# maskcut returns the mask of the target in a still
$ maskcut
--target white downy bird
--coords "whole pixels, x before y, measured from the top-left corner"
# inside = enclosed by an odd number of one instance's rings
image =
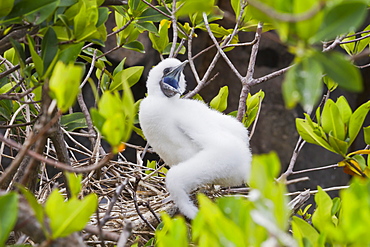
[[[185,216],[193,220],[199,210],[191,201],[189,193],[200,185],[209,184],[218,184],[224,186],[235,186],[242,185],[247,179],[249,173],[252,156],[249,146],[248,130],[242,124],[234,118],[223,114],[210,108],[201,101],[189,99],[183,99],[179,97],[185,91],[186,83],[183,71],[185,64],[174,58],[167,58],[150,70],[147,81],[148,96],[141,102],[139,114],[140,125],[148,142],[170,168],[166,177],[166,186],[170,194],[170,197]]]

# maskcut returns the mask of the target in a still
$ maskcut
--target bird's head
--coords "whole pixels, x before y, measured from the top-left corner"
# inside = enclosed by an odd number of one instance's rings
[[[180,96],[185,90],[186,84],[185,78],[183,72],[183,70],[187,62],[182,62],[175,58],[167,58],[161,62],[151,69],[148,76],[147,85],[149,95],[159,94],[164,95],[169,98],[173,97],[176,95]]]

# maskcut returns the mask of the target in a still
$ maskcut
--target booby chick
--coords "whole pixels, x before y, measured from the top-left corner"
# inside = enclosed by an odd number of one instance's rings
[[[171,197],[181,212],[188,218],[193,219],[199,210],[191,201],[189,193],[200,185],[209,184],[218,184],[224,186],[235,186],[242,185],[248,177],[252,156],[249,146],[248,130],[238,121],[234,117],[228,116],[210,108],[201,101],[190,99],[183,99],[179,96],[185,92],[186,83],[183,71],[185,64],[174,58],[167,58],[150,70],[147,81],[148,96],[140,104],[139,119],[142,130],[149,143],[170,168],[166,176],[166,185]]]

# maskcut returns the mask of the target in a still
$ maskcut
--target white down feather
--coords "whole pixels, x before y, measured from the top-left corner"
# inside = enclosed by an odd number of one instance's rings
[[[190,200],[189,193],[194,189],[203,184],[217,184],[225,186],[235,186],[242,185],[247,179],[249,173],[252,156],[249,146],[248,130],[238,121],[232,117],[211,109],[202,102],[190,99],[181,99],[178,94],[172,97],[165,96],[160,87],[160,83],[165,68],[173,68],[181,64],[179,60],[172,58],[167,58],[161,62],[150,71],[147,82],[148,96],[141,102],[139,114],[140,125],[148,142],[170,168],[166,177],[166,186],[173,200],[183,214],[192,220],[198,211],[197,207]],[[184,93],[186,85],[184,75],[181,74],[179,83],[180,91]]]

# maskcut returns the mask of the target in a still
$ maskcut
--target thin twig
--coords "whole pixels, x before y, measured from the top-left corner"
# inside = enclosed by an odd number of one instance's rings
[[[250,91],[251,84],[253,80],[253,78],[255,67],[256,60],[260,41],[261,33],[262,33],[263,23],[259,22],[257,28],[255,38],[256,41],[252,47],[252,49],[249,62],[246,76],[241,78],[242,85],[242,89],[240,94],[239,101],[237,116],[238,121],[242,121],[244,115],[246,110],[246,101],[248,94]]]
[[[331,164],[333,165],[329,165],[320,167],[312,168],[296,171],[294,171],[291,173],[292,175],[305,173],[308,172],[316,171],[321,170],[334,168],[338,167],[338,164]]]
[[[138,185],[141,179],[140,177],[136,177],[135,182],[133,187],[131,188],[130,189],[132,193],[132,197],[135,208],[139,216],[145,223],[147,225],[154,231],[155,231],[155,227],[144,217],[140,211],[137,200],[137,195],[136,193]]]
[[[237,70],[234,65],[227,56],[218,43],[210,28],[207,17],[206,13],[203,13],[203,19],[208,33],[213,42],[217,48],[218,52],[219,52],[233,72],[239,79],[241,82],[243,79],[243,78],[239,72]]]
[[[122,247],[126,246],[127,241],[130,236],[132,232],[132,226],[131,222],[125,222],[125,224],[122,231],[119,239],[116,246],[118,247]]]
[[[44,162],[48,165],[53,166],[64,171],[67,171],[77,173],[86,173],[100,168],[104,166],[114,155],[113,153],[108,153],[104,158],[100,160],[98,164],[85,167],[72,167],[64,163],[49,159],[31,150],[26,149],[24,152],[25,152],[30,156],[40,161]],[[26,147],[26,143],[22,145],[10,139],[8,139],[4,138],[2,134],[0,132],[0,141],[4,142],[8,145],[19,150],[24,150],[21,148]],[[3,176],[5,175],[5,171],[0,178],[0,184],[1,184]]]
[[[349,188],[348,184],[343,186],[336,186],[327,188],[323,188],[322,190],[327,192],[328,191],[332,191],[341,190]],[[297,192],[293,192],[285,194],[288,196],[292,196],[301,194],[303,192],[298,191]],[[310,190],[310,194],[314,194],[318,193],[318,190]]]
[[[100,226],[103,227],[107,221],[111,218],[110,214],[113,209],[113,208],[116,203],[118,198],[121,194],[123,190],[127,184],[128,183],[128,179],[126,177],[123,182],[115,189],[115,192],[113,196],[107,209],[106,209],[104,217],[98,222],[100,222]]]
[[[172,3],[172,7],[171,18],[172,22],[173,36],[172,46],[171,47],[169,57],[174,57],[175,48],[176,48],[178,34],[177,31],[177,20],[175,15],[176,13],[176,0],[173,0]]]

